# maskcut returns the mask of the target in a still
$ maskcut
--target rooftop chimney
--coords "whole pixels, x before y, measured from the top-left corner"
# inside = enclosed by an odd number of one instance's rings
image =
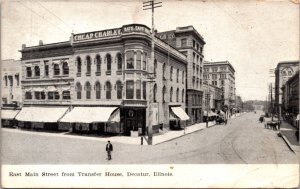
[[[25,49],[26,45],[27,44],[22,44],[22,49]]]
[[[39,44],[40,46],[43,45],[43,41],[41,40],[39,40]]]

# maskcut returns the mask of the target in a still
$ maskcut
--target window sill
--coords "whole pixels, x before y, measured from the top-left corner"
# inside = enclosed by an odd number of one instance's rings
[[[90,72],[86,72],[86,76],[91,76],[91,73]]]
[[[111,75],[111,71],[106,71],[106,75]]]
[[[122,70],[117,70],[116,73],[118,75],[122,75]]]
[[[81,73],[77,73],[76,75],[77,77],[81,77]]]
[[[96,77],[97,76],[100,76],[101,74],[101,72],[95,72]]]

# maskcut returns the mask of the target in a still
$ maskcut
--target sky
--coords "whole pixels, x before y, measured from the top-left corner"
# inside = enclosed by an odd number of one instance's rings
[[[299,60],[299,5],[289,1],[269,1],[215,0],[210,1],[186,0],[162,0],[162,7],[155,9],[155,26],[158,32],[173,30],[177,27],[191,25],[203,36],[206,43],[204,50],[204,59],[208,61],[229,61],[235,69],[236,85],[236,94],[241,96],[243,100],[265,100],[268,93],[268,83],[274,82],[274,74],[269,74],[270,70],[275,68],[279,61]],[[102,0],[78,1],[14,1],[2,1],[1,6],[1,59],[20,59],[21,55],[19,51],[22,45],[31,46],[38,45],[39,40],[43,40],[44,44],[70,40],[71,33],[80,33],[120,27],[127,24],[138,23],[151,27],[151,10],[143,11],[142,1],[134,0],[124,0],[108,1]]]

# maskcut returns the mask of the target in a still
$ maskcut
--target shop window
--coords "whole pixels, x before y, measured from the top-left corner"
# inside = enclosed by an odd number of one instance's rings
[[[90,76],[91,74],[91,60],[90,56],[87,56],[86,59],[86,76]]]
[[[28,99],[32,99],[32,93],[30,92],[25,92],[25,99],[30,100]]]
[[[60,75],[60,71],[59,64],[54,64],[54,75],[57,75],[55,76]]]
[[[76,86],[75,90],[76,88],[77,99],[81,99],[81,97],[82,87],[80,83],[78,83],[77,82]]]
[[[26,76],[28,77],[32,77],[32,71],[31,67],[26,67]]]
[[[100,55],[96,55],[96,72],[99,73],[101,72],[101,59]]]
[[[81,70],[82,62],[80,57],[77,57],[76,62],[77,60],[77,73],[81,73]]]
[[[62,94],[63,99],[69,100],[70,98],[71,100],[70,91],[63,91]]]
[[[136,99],[141,99],[141,82],[142,81],[138,80],[136,82]]]
[[[136,56],[136,69],[140,70],[141,68],[141,57],[142,55],[140,51],[137,51]]]
[[[40,70],[39,66],[35,66],[34,69],[35,73],[35,77],[39,77],[40,75]]]
[[[164,103],[165,101],[165,97],[166,91],[166,87],[164,86],[162,90],[162,99]]]
[[[67,62],[64,62],[63,65],[63,75],[69,75],[69,67]]]
[[[170,92],[170,102],[174,101],[173,100],[173,87],[171,87]]]
[[[147,70],[147,55],[145,52],[143,55],[143,70]]]
[[[183,88],[182,91],[182,102],[184,102],[184,96],[185,98],[184,90]]]
[[[126,54],[126,68],[129,69],[134,69],[134,52],[132,51],[128,51]]]
[[[96,99],[100,99],[101,97],[101,86],[100,82],[96,82],[95,86],[96,98]]]
[[[121,81],[117,81],[116,84],[117,95],[117,99],[122,99],[122,85]]]
[[[172,81],[173,77],[173,66],[171,66],[170,71],[170,81]]]
[[[116,63],[117,61],[117,70],[120,70],[118,71],[122,70],[122,55],[123,54],[119,53],[117,55],[116,61],[117,59]]]
[[[146,81],[143,81],[143,99],[146,100],[146,94],[147,96],[146,90],[147,92],[146,88],[147,89],[146,85]]]
[[[86,82],[85,87],[86,95],[86,99],[91,99],[91,86],[89,82]]]
[[[111,56],[110,54],[107,54],[105,58],[107,66],[107,71],[111,71],[111,65],[112,61]]]
[[[106,82],[106,99],[111,99],[111,83],[110,82]]]
[[[134,95],[134,81],[133,80],[129,80],[127,81],[126,82],[126,99],[133,99]]]
[[[153,69],[154,77],[155,77],[157,73],[157,60],[155,58],[154,63],[154,71]]]
[[[153,88],[153,101],[156,102],[157,102],[157,85],[155,84]]]

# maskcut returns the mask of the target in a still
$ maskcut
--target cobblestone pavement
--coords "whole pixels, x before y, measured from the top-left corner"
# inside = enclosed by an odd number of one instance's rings
[[[114,149],[111,162],[106,160],[105,141],[91,140],[81,137],[77,138],[67,137],[63,137],[58,133],[53,133],[41,135],[34,135],[29,132],[12,132],[2,128],[2,149],[2,163],[5,164],[134,164],[160,164],[164,163],[169,164],[222,164],[226,163],[233,164],[258,164],[262,163],[267,164],[298,163],[300,159],[292,152],[291,152],[283,140],[278,136],[276,131],[265,129],[263,125],[258,122],[259,114],[247,113],[229,121],[227,125],[219,125],[198,131],[167,142],[151,146],[142,146],[130,144],[113,143]]]

